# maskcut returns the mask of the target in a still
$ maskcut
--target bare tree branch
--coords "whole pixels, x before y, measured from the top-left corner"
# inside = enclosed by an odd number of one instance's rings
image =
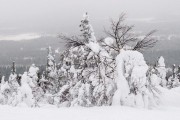
[[[125,14],[121,14],[118,19],[119,20],[115,21],[111,19],[111,26],[109,30],[104,29],[105,34],[114,39],[115,43],[111,45],[108,45],[104,43],[104,45],[116,51],[120,52],[120,48],[121,50],[125,45],[134,44],[135,42],[135,47],[134,45],[133,50],[138,50],[147,49],[153,47],[157,42],[157,40],[151,36],[157,31],[154,30],[150,32],[142,39],[138,38],[132,31],[134,26],[130,26],[125,24],[124,23]]]
[[[151,48],[155,46],[155,44],[159,41],[151,36],[156,32],[156,30],[152,30],[154,31],[149,32],[143,39],[138,41],[136,45],[134,46],[133,50],[139,50],[137,51],[141,50]]]
[[[82,46],[80,45],[84,45],[86,44],[82,41],[84,40],[82,40],[76,36],[71,36],[71,37],[63,35],[59,35],[58,37],[66,41],[64,42],[67,44],[65,44],[67,48],[69,48],[73,46],[73,47]]]
[[[115,44],[110,46],[109,47],[114,49],[119,52],[124,46],[125,45],[130,42],[132,42],[137,41],[137,40],[133,34],[131,32],[134,26],[129,26],[124,24],[123,21],[124,23],[125,14],[121,14],[119,17],[117,22],[112,20],[111,18],[111,25],[110,30],[108,30],[104,29],[104,31],[107,35],[111,37],[115,40]]]

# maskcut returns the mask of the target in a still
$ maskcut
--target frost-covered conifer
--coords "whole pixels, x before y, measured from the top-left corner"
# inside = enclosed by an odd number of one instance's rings
[[[110,82],[106,82],[105,73],[105,68],[103,67],[105,58],[106,57],[108,56],[108,53],[102,49],[98,42],[97,41],[95,35],[94,37],[94,32],[92,26],[90,25],[89,18],[88,14],[87,13],[83,15],[83,18],[80,25],[82,34],[81,37],[82,37],[81,44],[78,39],[77,41],[70,40],[69,44],[73,45],[68,49],[68,54],[64,56],[63,63],[61,69],[65,74],[68,80],[70,80],[70,86],[71,84],[70,92],[72,101],[71,102],[71,106],[75,106],[78,105],[83,106],[102,105],[106,103],[107,99],[106,100],[104,99],[108,97],[107,96],[104,91],[110,92],[110,90],[108,91],[104,89],[99,89],[101,85],[105,88],[108,88],[104,86]],[[95,95],[96,93],[97,97],[93,96],[93,94]],[[101,97],[99,97],[99,94],[101,94]],[[72,42],[76,43],[72,44]]]
[[[17,88],[19,85],[16,78],[17,78],[16,70],[15,66],[15,62],[13,60],[12,66],[11,73],[9,77],[9,85],[11,88],[11,90],[15,92],[17,89]]]
[[[168,82],[167,85],[168,83],[167,87],[169,88],[172,88],[180,86],[180,83],[178,75],[178,69],[177,71],[176,66],[177,65],[173,64],[172,69],[172,75],[168,78]]]
[[[88,13],[85,13],[83,16],[82,20],[81,21],[80,28],[81,26],[82,36],[84,37],[84,41],[87,43],[91,41],[92,42],[96,42],[96,37],[94,35],[94,31],[92,26],[89,22],[89,18]]]
[[[53,55],[51,47],[49,45],[48,49],[47,62],[46,70],[47,74],[46,72],[48,78],[51,77],[53,77],[55,74],[56,68],[55,59]]]
[[[53,93],[59,92],[58,91],[58,87],[59,83],[58,85],[57,73],[55,59],[51,48],[49,45],[48,50],[47,60],[46,73],[46,79],[48,80],[49,84],[47,85],[48,89],[48,92]]]
[[[35,85],[30,77],[29,77],[27,72],[24,72],[23,76],[22,74],[21,82],[21,86],[18,88],[17,93],[18,94],[13,95],[13,99],[14,98],[11,102],[12,104],[16,106],[17,105],[22,104],[20,103],[24,102],[28,105],[27,106],[31,107],[35,106],[35,101],[32,88],[36,87],[35,86]]]
[[[167,83],[166,78],[166,71],[164,59],[161,55],[161,58],[160,56],[157,62],[156,68],[155,68],[157,71],[157,73],[156,73],[159,78],[160,81],[159,82],[160,85],[165,87]]]
[[[38,76],[39,68],[34,65],[36,64],[32,64],[29,69],[28,73],[28,77],[29,75],[32,79],[35,85],[38,86]]]
[[[4,80],[4,78],[6,77],[2,76],[2,80],[0,86],[0,104],[8,104],[8,101],[11,96],[11,88],[8,83],[9,82]]]

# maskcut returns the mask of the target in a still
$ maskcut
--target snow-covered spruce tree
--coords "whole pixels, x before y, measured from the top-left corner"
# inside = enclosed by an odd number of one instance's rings
[[[87,13],[83,15],[83,18],[80,25],[82,34],[80,37],[74,37],[60,36],[62,39],[67,40],[67,45],[68,47],[66,57],[64,57],[64,64],[62,68],[61,69],[62,71],[67,72],[66,68],[67,64],[65,63],[70,63],[69,70],[69,74],[73,73],[73,76],[68,76],[69,81],[70,81],[69,85],[70,85],[69,93],[71,96],[71,106],[75,106],[78,105],[83,106],[102,105],[111,104],[111,100],[113,93],[114,86],[113,82],[113,81],[108,80],[106,76],[104,70],[105,72],[104,62],[108,56],[108,53],[104,50],[103,50],[97,41],[92,27],[89,22],[89,17]],[[112,87],[108,84],[113,84]]]
[[[33,82],[32,77],[31,79],[29,75],[28,77],[28,73],[26,72],[25,71],[21,78],[21,84],[17,91],[17,93],[12,95],[12,99],[9,100],[9,103],[14,106],[17,106],[24,102],[29,107],[34,107],[35,105],[35,99],[33,93],[33,88],[35,88],[36,87],[34,83]]]
[[[101,47],[99,43],[96,39],[94,35],[94,33],[92,33],[89,42],[86,44],[85,44],[91,51],[88,57],[89,58],[94,58],[94,62],[95,62],[97,66],[95,67],[96,73],[92,74],[90,74],[89,79],[92,83],[93,88],[95,88],[91,91],[93,92],[92,97],[93,97],[92,101],[94,105],[99,105],[97,106],[106,105],[111,105],[112,101],[112,97],[114,93],[115,89],[114,81],[113,80],[108,74],[109,69],[107,69],[107,64],[109,64],[110,63],[112,58],[109,55],[106,50]],[[92,66],[94,66],[93,64]]]
[[[180,66],[179,64],[178,69],[177,76],[179,80],[180,83]]]
[[[31,79],[32,83],[33,81],[34,86],[35,87],[31,88],[33,92],[33,96],[35,101],[35,105],[38,106],[38,102],[39,102],[43,101],[44,97],[43,98],[44,95],[43,86],[40,86],[40,82],[41,83],[43,78],[40,79],[39,72],[39,68],[34,64],[32,64],[29,69],[28,74],[28,79]]]
[[[37,87],[38,85],[38,78],[39,68],[35,66],[37,65],[33,64],[32,64],[29,69],[28,74],[29,77],[32,78],[33,82]]]
[[[11,91],[14,92],[18,91],[17,90],[17,88],[19,85],[16,79],[17,77],[15,63],[15,61],[13,61],[12,66],[11,73],[9,77],[9,81],[8,79],[9,83],[10,88],[11,86]]]
[[[160,56],[156,64],[155,69],[153,69],[158,78],[157,77],[157,81],[153,81],[160,85],[164,87],[166,87],[167,83],[166,78],[166,71],[164,59],[162,56]]]
[[[91,41],[92,42],[97,42],[96,39],[96,37],[94,35],[94,31],[92,26],[89,22],[89,18],[88,13],[86,13],[83,15],[83,19],[81,20],[81,24],[80,24],[82,35],[84,39],[85,42],[88,43]]]
[[[0,82],[1,84],[2,76],[1,71],[0,73]]]
[[[4,104],[2,105],[7,104],[8,104],[8,101],[11,96],[11,92],[12,94],[11,89],[9,85],[7,80],[6,82],[4,78],[6,77],[4,76],[2,76],[2,80],[0,86],[0,104]]]
[[[54,94],[58,92],[58,86],[59,86],[58,82],[57,73],[55,59],[51,48],[50,46],[47,48],[48,52],[47,59],[46,72],[45,79],[49,80],[48,81],[48,84],[47,82],[46,86],[48,90],[45,92],[48,92],[52,94]]]
[[[179,75],[179,69],[178,67],[177,69],[175,64],[173,64],[172,69],[172,74],[168,79],[167,87],[171,89],[172,88],[180,86]]]
[[[9,77],[8,81],[4,81],[4,76],[2,79],[0,88],[1,88],[0,92],[1,96],[0,94],[1,98],[0,96],[1,102],[2,104],[6,104],[10,105],[13,98],[13,95],[16,94],[18,89],[19,85],[16,79],[17,77],[15,65],[15,62],[13,61],[11,69],[11,73]]]

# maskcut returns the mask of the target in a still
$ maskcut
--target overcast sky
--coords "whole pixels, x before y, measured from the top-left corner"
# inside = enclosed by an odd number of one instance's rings
[[[159,33],[180,34],[179,30],[180,28],[180,0],[0,0],[0,38],[6,39],[15,37],[25,35],[33,36],[37,37],[37,34],[51,34],[64,33],[75,34],[79,30],[78,26],[82,17],[82,14],[87,11],[89,13],[91,22],[97,34],[101,33],[103,31],[103,27],[109,25],[109,18],[116,18],[123,12],[127,14],[127,21],[131,24],[135,24],[138,31],[139,30],[147,30],[158,29]]]

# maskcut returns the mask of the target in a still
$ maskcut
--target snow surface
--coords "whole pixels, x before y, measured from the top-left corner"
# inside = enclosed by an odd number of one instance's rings
[[[157,108],[149,109],[144,109],[128,107],[121,106],[93,107],[69,107],[71,108],[64,107],[58,108],[54,106],[50,105],[41,105],[41,108],[28,108],[27,105],[23,104],[19,107],[13,107],[5,105],[0,105],[0,116],[1,120],[61,120],[59,119],[68,120],[180,120],[180,114],[179,116],[180,108],[180,87],[170,90],[160,87],[159,88],[162,93],[162,102]]]
[[[127,107],[120,106],[102,107],[92,107],[88,108],[82,107],[74,107],[68,108],[64,107],[60,108],[56,108],[52,106],[48,105],[49,106],[44,106],[41,108],[37,108],[17,107],[4,106],[0,106],[0,116],[1,120],[61,120],[59,119],[66,120],[180,120],[180,114],[179,116],[180,108],[176,107],[176,105],[170,107],[166,106],[163,106],[156,109],[143,109]],[[168,93],[166,90],[168,96],[172,91],[168,91]],[[178,94],[178,97],[176,96],[173,97],[180,98],[180,94]],[[169,102],[173,102],[177,100],[173,99]],[[180,101],[178,101],[177,105],[180,105]],[[172,99],[167,97],[167,101],[168,100]]]

